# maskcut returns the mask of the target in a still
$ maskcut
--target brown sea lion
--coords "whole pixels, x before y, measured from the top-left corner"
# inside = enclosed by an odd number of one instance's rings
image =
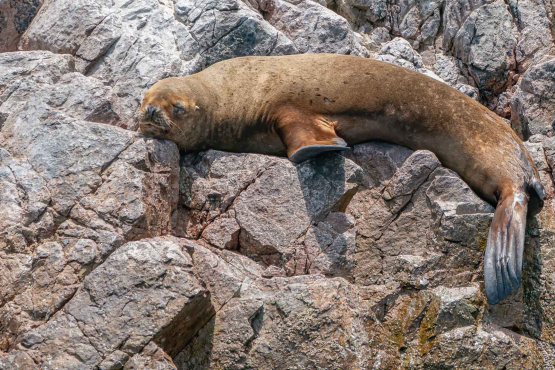
[[[484,199],[497,206],[490,229],[485,256],[485,291],[490,303],[495,304],[520,286],[527,210],[534,215],[542,208],[545,192],[532,159],[520,140],[506,123],[479,103],[447,85],[422,74],[387,63],[358,57],[328,54],[313,54],[273,57],[245,57],[219,62],[199,73],[190,76],[165,79],[154,84],[145,94],[141,108],[140,127],[144,135],[173,140],[184,151],[204,150],[209,148],[235,152],[251,152],[276,155],[286,155],[294,162],[300,162],[325,151],[342,150],[351,145],[378,139],[416,149],[426,149],[435,153],[443,165],[455,171]]]

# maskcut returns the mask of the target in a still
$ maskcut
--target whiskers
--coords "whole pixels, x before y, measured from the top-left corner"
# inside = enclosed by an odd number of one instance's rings
[[[147,111],[145,108],[140,114],[140,119],[144,124],[152,126],[158,129],[166,131],[174,128],[183,133],[183,130],[168,117],[163,110],[158,109],[152,116],[151,120]]]

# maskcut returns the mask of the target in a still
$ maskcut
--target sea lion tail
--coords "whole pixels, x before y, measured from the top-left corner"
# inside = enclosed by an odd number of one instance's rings
[[[515,191],[507,195],[503,193],[498,204],[491,224],[486,247],[484,269],[485,290],[487,298],[490,304],[495,304],[502,300],[513,291],[517,290],[521,284],[522,267],[528,199],[524,191]]]
[[[539,180],[535,176],[530,183],[530,187],[529,194],[530,196],[528,208],[528,216],[534,216],[538,214],[544,206],[544,202],[547,197],[545,189]]]

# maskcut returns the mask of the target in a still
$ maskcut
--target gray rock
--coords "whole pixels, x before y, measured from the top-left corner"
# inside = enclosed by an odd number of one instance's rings
[[[433,153],[426,151],[416,151],[410,156],[396,172],[382,192],[382,196],[387,202],[388,206],[393,213],[398,213],[410,200],[418,188],[427,180],[429,176],[441,163]]]
[[[409,42],[399,37],[397,37],[383,46],[380,52],[375,59],[399,65],[412,70],[419,71],[425,69],[422,58],[412,47]]]
[[[459,83],[454,86],[455,88],[463,93],[468,96],[477,101],[480,101],[480,94],[478,88],[465,84],[461,84]]]
[[[84,366],[80,368],[106,367],[107,363],[123,358],[120,352],[130,357],[142,351],[151,340],[169,354],[175,356],[193,336],[210,318],[214,312],[208,292],[203,288],[193,273],[191,257],[172,239],[158,238],[129,243],[115,252],[86,278],[83,287],[68,304],[47,323],[23,337],[22,343],[26,348],[48,354],[48,358],[42,357],[40,365],[45,368]]]
[[[362,37],[351,30],[347,21],[342,17],[322,6],[310,0],[302,1],[295,4],[280,0],[265,1],[266,6],[262,8],[266,19],[277,29],[284,33],[294,44],[299,53],[333,53],[363,56],[369,56],[369,52],[361,45]]]
[[[224,249],[236,249],[239,241],[239,236],[241,229],[234,217],[229,217],[227,218],[219,218],[205,228],[202,234],[202,238],[203,238],[212,245]]]
[[[492,216],[494,208],[476,196],[468,186],[459,177],[445,176],[438,176],[432,182],[426,193],[430,205],[432,210],[432,218],[438,223],[436,234],[446,240],[457,243],[463,243],[467,245],[473,245],[478,230],[484,230]]]
[[[507,83],[510,77],[510,71],[515,69],[516,63],[514,52],[517,41],[517,29],[512,20],[512,16],[503,0],[482,6],[470,14],[456,34],[453,43],[455,55],[468,65],[469,71],[481,91],[500,92]]]
[[[85,276],[125,241],[140,237],[163,234],[171,229],[171,215],[177,204],[178,174],[178,151],[175,144],[163,141],[138,139],[134,133],[112,126],[80,120],[61,112],[67,111],[79,118],[101,117],[104,96],[94,98],[104,91],[98,84],[85,84],[80,91],[76,84],[90,81],[81,75],[70,75],[60,78],[51,95],[46,94],[47,88],[38,91],[19,112],[14,113],[3,128],[2,171],[2,182],[9,191],[3,194],[1,201],[8,211],[0,217],[0,246],[21,254],[17,259],[8,260],[6,266],[13,266],[6,274],[6,281],[22,280],[6,296],[10,303],[2,306],[1,323],[10,329],[1,335],[10,345],[31,328],[47,320],[73,296]],[[42,243],[55,236],[57,243]],[[15,261],[29,261],[29,268]]]
[[[301,368],[352,369],[362,369],[368,366],[367,332],[364,328],[364,323],[367,318],[367,311],[356,293],[356,288],[348,284],[342,279],[327,279],[317,275],[308,277],[261,279],[254,282],[241,291],[240,296],[235,298],[219,311],[211,322],[203,328],[191,343],[174,361],[179,369],[244,368],[273,369],[283,369],[293,366]],[[229,325],[235,329],[231,331],[224,330]]]
[[[97,24],[88,37],[80,44],[79,48],[75,53],[76,56],[83,59],[87,62],[93,62],[106,53],[109,48],[121,37],[122,20],[117,14],[111,13],[104,18],[99,24]]]
[[[445,0],[445,7],[443,13],[443,39],[442,45],[444,50],[448,51],[452,50],[455,37],[471,13],[489,2],[488,0]]]
[[[519,81],[518,87],[511,100],[511,120],[513,125],[518,133],[525,138],[535,134],[545,134],[553,129],[553,123],[555,120],[555,107],[554,103],[555,99],[555,58],[531,67],[522,77]]]
[[[399,162],[382,162],[388,176],[384,180],[367,182],[371,187],[364,186],[355,196],[347,211],[354,216],[357,230],[357,264],[354,270],[355,282],[364,286],[397,282],[417,287],[423,284],[448,284],[454,276],[447,276],[437,269],[437,265],[461,266],[466,263],[458,259],[456,250],[461,247],[460,252],[473,261],[480,261],[483,257],[479,248],[487,232],[488,222],[491,217],[492,208],[476,196],[453,172],[440,167],[436,158],[430,152],[421,151],[400,158]],[[443,257],[437,253],[435,248],[430,249],[429,245],[435,245],[439,248],[449,248],[449,252]],[[450,207],[437,199],[452,199],[454,203]],[[356,159],[362,163],[366,162],[368,157],[362,156]],[[469,273],[461,271],[460,279],[464,280]],[[371,147],[373,143],[361,145]],[[367,176],[377,172],[372,170]]]
[[[424,358],[423,365],[428,368],[443,366],[460,366],[470,367],[474,366],[485,367],[495,363],[498,368],[517,369],[541,367],[540,363],[528,358],[537,356],[538,349],[534,342],[523,336],[519,336],[514,339],[512,335],[499,331],[486,331],[469,326],[453,330],[438,337],[436,345]]]
[[[151,342],[146,346],[144,347],[140,354],[134,355],[129,361],[125,363],[124,370],[145,370],[149,369],[164,370],[177,370],[177,369],[171,358],[160,348],[155,343]]]
[[[543,144],[545,152],[545,156],[549,166],[552,170],[555,166],[555,137],[550,137],[552,138],[546,138]]]
[[[0,5],[0,53],[9,52],[17,50],[17,45],[21,36],[26,30],[43,3],[43,0],[14,0],[12,1],[3,1]]]
[[[436,60],[434,66],[434,72],[449,85],[454,86],[458,83],[461,78],[459,64],[457,59],[449,56],[445,56],[441,54],[436,54]]]
[[[378,60],[387,62],[401,66],[427,75],[442,82],[444,81],[433,72],[425,68],[422,58],[413,48],[407,40],[398,37],[384,44],[382,48],[375,59]]]
[[[259,277],[260,270],[255,271],[254,275],[244,273],[244,271],[235,269],[221,257],[214,252],[193,242],[184,239],[182,242],[191,254],[193,259],[195,272],[198,277],[207,284],[207,288],[210,290],[211,294],[212,303],[216,310],[220,310],[225,305],[233,298],[237,296],[243,283],[247,281],[252,277]],[[243,260],[248,258],[237,254],[235,257]]]
[[[75,71],[75,59],[69,55],[59,55],[48,52],[35,51],[27,52],[0,53],[0,131],[10,117],[16,116],[21,109],[30,97],[45,87],[49,87],[54,84],[65,74]]]
[[[523,72],[533,65],[538,63],[543,56],[551,54],[552,55],[554,51],[553,36],[550,30],[553,20],[552,10],[543,3],[539,1],[529,0],[518,1],[510,0],[508,4],[514,17],[514,21],[517,25],[520,31],[520,35],[516,49],[516,58],[519,72]]]
[[[34,362],[32,357],[28,354],[23,351],[13,350],[9,354],[5,355],[0,355],[0,369],[18,369],[39,370],[38,365]]]
[[[21,38],[19,46],[19,50],[46,50],[61,54],[75,54],[79,48],[80,44],[84,41],[88,34],[91,34],[95,29],[110,13],[106,3],[102,1],[79,1],[60,0],[47,2],[36,19]]]
[[[287,163],[287,159],[251,154],[233,154],[210,150],[197,154],[190,154],[182,157],[180,168],[180,208],[174,217],[175,223],[174,233],[177,235],[198,238],[207,224],[227,210],[235,200],[237,196],[251,184],[268,168],[279,163]]]
[[[308,229],[312,222],[322,221],[332,211],[344,211],[355,192],[361,179],[361,169],[350,161],[338,155],[325,155],[302,163],[296,167],[288,161],[281,162],[281,166],[275,165],[264,171],[253,185],[248,187],[239,197],[235,208],[237,221],[241,228],[240,241],[242,253],[265,260],[270,264],[278,262],[282,257]]]

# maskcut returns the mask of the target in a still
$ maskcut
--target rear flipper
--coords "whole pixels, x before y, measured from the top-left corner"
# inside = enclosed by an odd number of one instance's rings
[[[508,195],[503,194],[497,206],[490,228],[485,255],[484,271],[485,287],[486,296],[490,304],[496,304],[514,291],[518,289],[521,283],[522,267],[528,199],[523,191],[517,191]]]

